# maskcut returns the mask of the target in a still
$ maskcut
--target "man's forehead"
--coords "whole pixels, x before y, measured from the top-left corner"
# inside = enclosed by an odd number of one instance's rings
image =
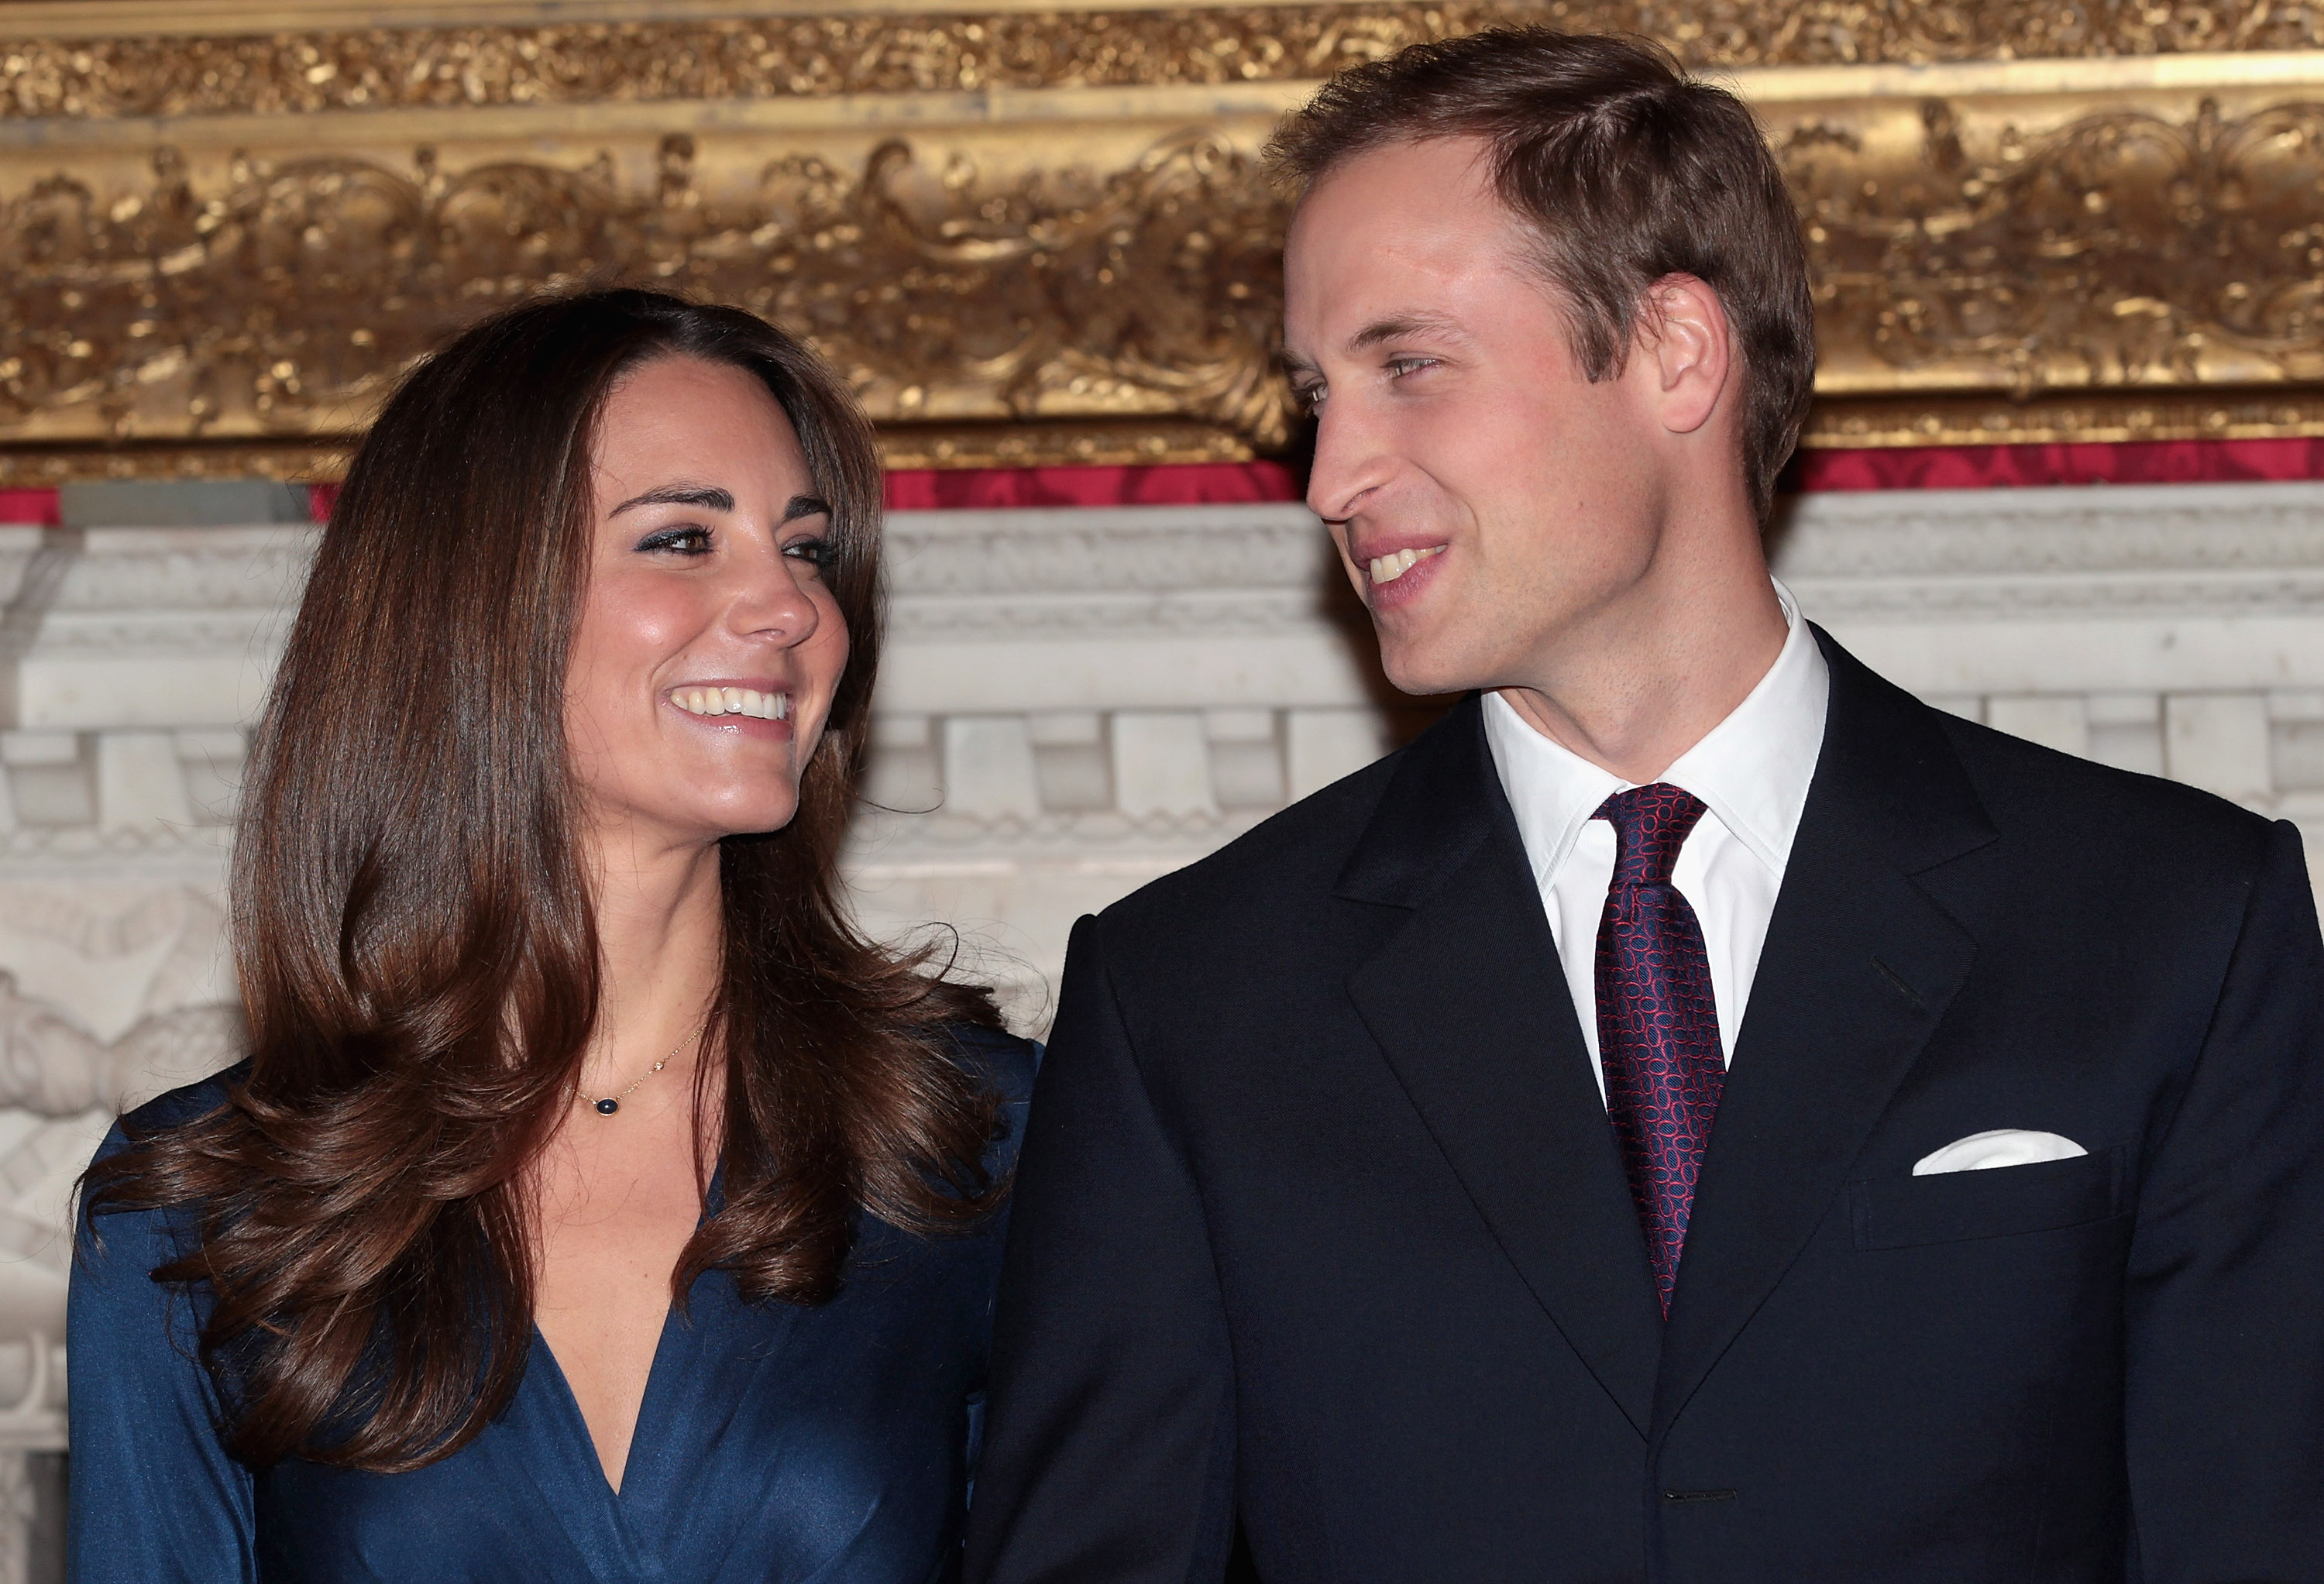
[[[1424,301],[1376,313],[1357,315],[1347,326],[1327,326],[1321,332],[1331,344],[1315,349],[1319,353],[1353,354],[1398,341],[1426,341],[1441,345],[1470,339],[1470,331],[1462,316],[1434,301]],[[1293,370],[1307,370],[1314,366],[1305,348],[1286,346],[1281,360]]]
[[[1360,192],[1402,185],[1459,198],[1485,195],[1492,185],[1492,146],[1483,138],[1471,135],[1445,135],[1425,138],[1400,138],[1349,152],[1322,171],[1308,187],[1301,200],[1304,204],[1335,189],[1352,189]]]
[[[1504,204],[1479,155],[1447,140],[1433,143],[1396,145],[1359,154],[1326,173],[1302,197],[1292,216],[1286,241],[1286,262],[1296,271],[1318,265],[1335,275],[1353,267],[1369,276],[1405,269],[1439,272],[1488,253],[1496,263],[1508,257],[1525,239],[1526,230]]]
[[[1421,224],[1421,216],[1383,208],[1375,226],[1356,213],[1327,217],[1329,230],[1295,237],[1286,246],[1286,336],[1302,358],[1360,352],[1388,341],[1416,337],[1460,337],[1483,327],[1469,322],[1512,281],[1536,285],[1535,272],[1524,256],[1525,240],[1491,210],[1475,215],[1473,224],[1449,226]]]

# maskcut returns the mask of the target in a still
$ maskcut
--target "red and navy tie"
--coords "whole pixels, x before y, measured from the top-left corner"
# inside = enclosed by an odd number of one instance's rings
[[[1724,1070],[1706,948],[1696,913],[1670,880],[1681,846],[1706,809],[1701,801],[1676,786],[1659,783],[1615,794],[1593,815],[1613,824],[1618,857],[1597,940],[1595,971],[1597,1015],[1609,1110],[1645,1232],[1664,1314],[1667,1318],[1700,1165],[1722,1090]]]

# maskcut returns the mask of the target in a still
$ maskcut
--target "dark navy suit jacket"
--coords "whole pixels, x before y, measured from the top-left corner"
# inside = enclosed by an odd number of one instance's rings
[[[2072,760],[1930,710],[1822,639],[1833,677],[1827,733],[1709,1145],[1668,1324],[1536,889],[1471,700],[1406,749],[1078,926],[1020,1168],[1001,1304],[987,1450],[971,1522],[969,1584],[1179,1584],[1220,1579],[1239,1543],[1267,1584],[2315,1584],[2324,1574],[2324,959],[2297,833],[2190,789]],[[2000,1128],[2058,1132],[2089,1152],[2065,1161],[1915,1178],[1914,1162],[1963,1136]]]

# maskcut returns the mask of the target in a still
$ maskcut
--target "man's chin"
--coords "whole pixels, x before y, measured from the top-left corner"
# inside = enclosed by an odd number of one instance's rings
[[[1416,697],[1431,697],[1463,694],[1486,684],[1474,678],[1475,668],[1458,657],[1434,651],[1425,645],[1405,644],[1383,649],[1381,659],[1383,672],[1390,685],[1402,693]]]

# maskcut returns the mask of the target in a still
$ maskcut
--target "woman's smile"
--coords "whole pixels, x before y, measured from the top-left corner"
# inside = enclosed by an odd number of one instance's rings
[[[792,695],[784,684],[764,678],[743,681],[720,679],[678,685],[668,690],[665,697],[676,709],[697,722],[709,723],[746,735],[780,741],[791,741]]]

